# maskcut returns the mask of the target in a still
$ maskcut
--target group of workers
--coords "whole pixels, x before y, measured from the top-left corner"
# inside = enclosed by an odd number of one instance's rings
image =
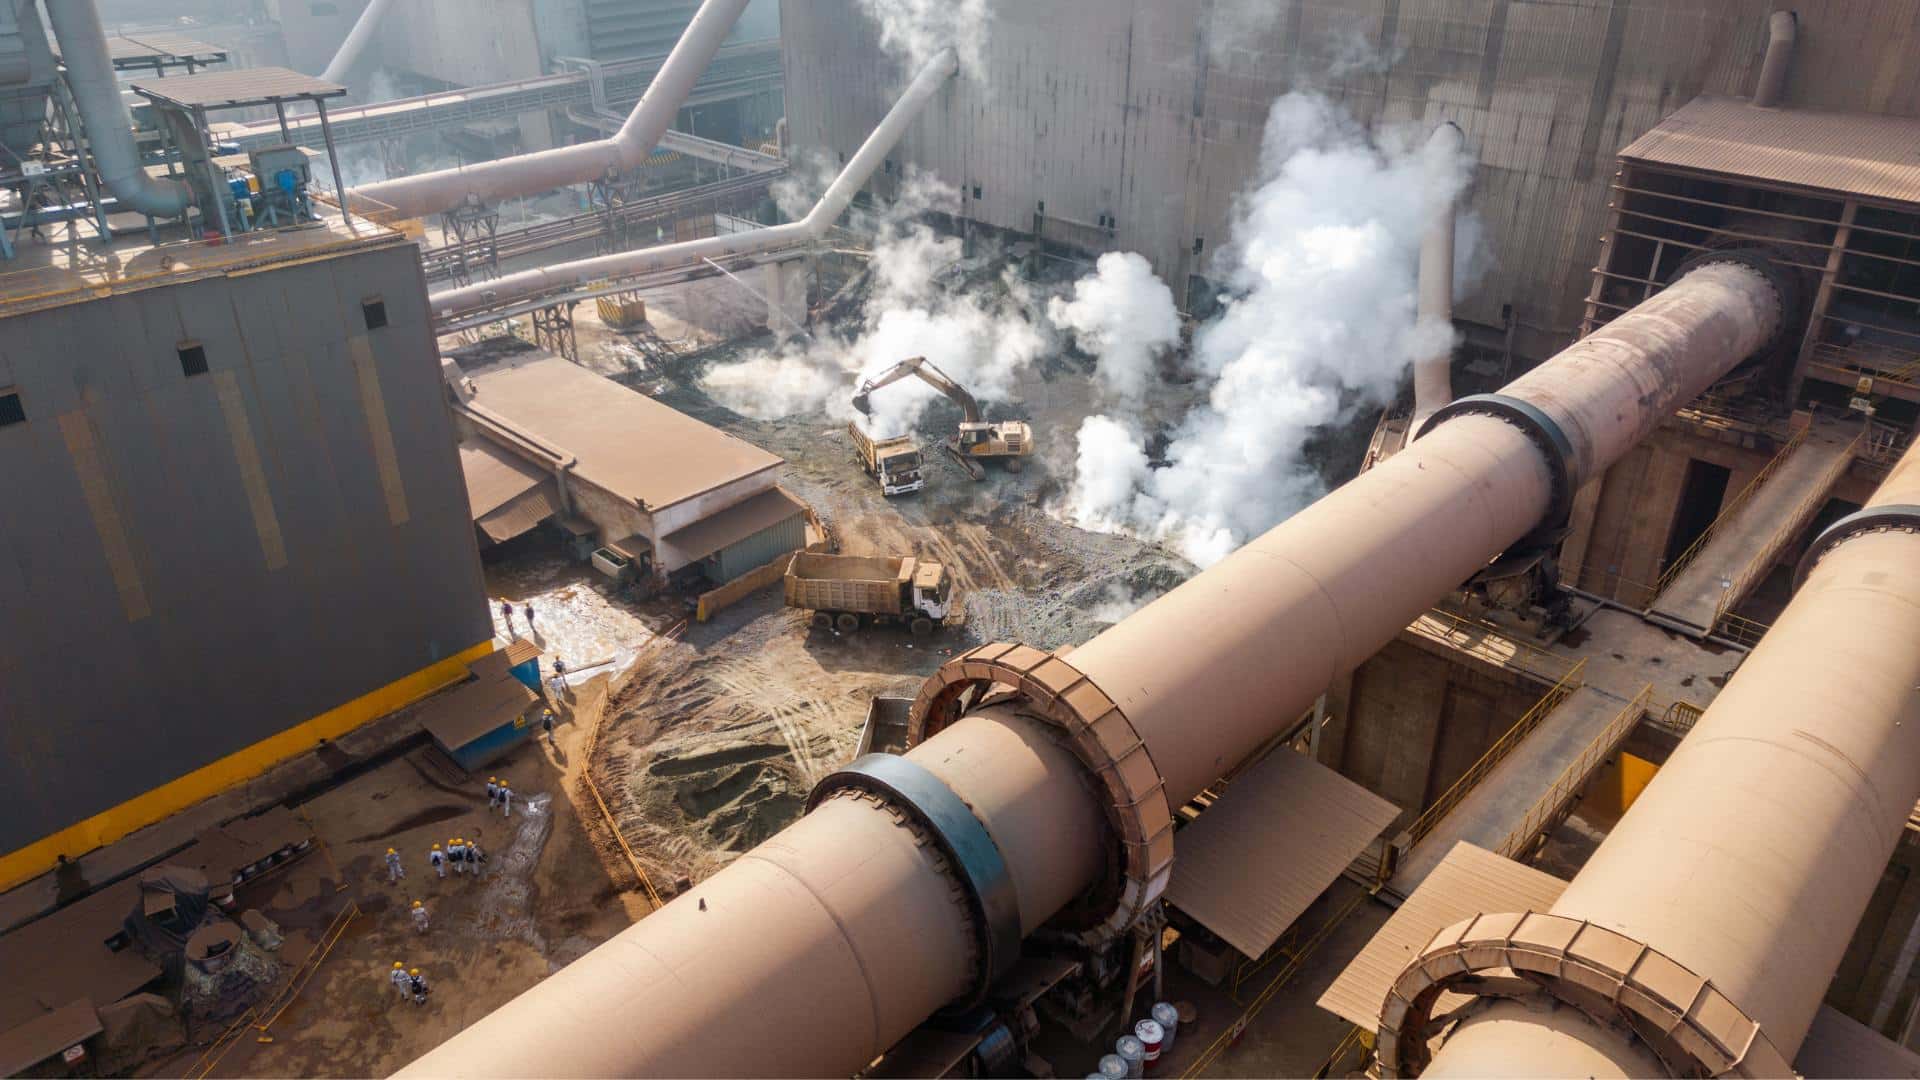
[[[511,600],[501,599],[499,610],[509,636],[514,633],[514,616],[517,610],[525,619],[529,634],[534,633],[534,609],[530,602],[524,602],[516,609]],[[567,669],[563,659],[556,656],[552,665],[550,683],[554,699],[558,701],[569,696],[570,688],[567,682]],[[552,717],[550,709],[542,721],[550,744],[552,744]]]
[[[481,873],[481,863],[485,857],[477,841],[457,837],[449,840],[444,852],[438,842],[432,845],[428,857],[439,878],[445,879],[449,862],[457,876],[470,873],[477,878]]]
[[[410,997],[415,1004],[422,1005],[426,1002],[429,990],[426,978],[417,967],[409,969],[402,961],[395,960],[391,969],[390,980],[403,1001]]]

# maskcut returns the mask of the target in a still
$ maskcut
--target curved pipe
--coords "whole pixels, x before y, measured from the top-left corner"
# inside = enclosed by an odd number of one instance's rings
[[[903,815],[867,798],[835,797],[710,879],[413,1063],[401,1075],[851,1075],[972,983],[976,957],[965,892]],[[1178,806],[1269,737],[1278,719],[1298,716],[1332,678],[1390,641],[1418,613],[1536,525],[1553,504],[1554,469],[1525,432],[1491,415],[1460,415],[1077,650],[1072,661],[1125,709]],[[1635,415],[1612,418],[1621,433],[1644,432],[1769,338],[1780,312],[1764,275],[1747,266],[1705,265],[1507,388],[1568,427],[1596,427],[1623,400]],[[1015,886],[1022,933],[1030,933],[1100,878],[1108,845],[1099,785],[1041,723],[1002,703],[969,714],[906,755],[940,778],[971,809],[997,845]],[[1605,468],[1630,442],[1594,439],[1586,468]]]
[[[172,217],[182,215],[192,203],[191,189],[183,181],[154,178],[144,170],[132,134],[132,120],[121,95],[98,11],[93,0],[53,0],[47,4],[49,19],[60,48],[68,82],[86,131],[88,144],[103,181],[122,207],[155,217]]]
[[[1797,14],[1792,11],[1777,11],[1770,16],[1768,26],[1769,38],[1752,103],[1756,106],[1770,108],[1779,106],[1786,85],[1797,40]]]
[[[400,219],[417,218],[472,201],[490,205],[506,198],[549,191],[571,184],[592,181],[624,169],[637,167],[651,155],[662,133],[668,129],[699,77],[714,57],[749,0],[705,0],[619,131],[609,138],[454,169],[424,173],[356,187],[349,192],[356,199],[371,199]]]
[[[1920,531],[1910,524],[1862,531],[1840,540],[1812,567],[1795,597],[1655,778],[1561,896],[1552,911],[1613,929],[1666,954],[1710,981],[1748,1014],[1785,1058],[1796,1054],[1920,794],[1920,562]],[[1482,1077],[1510,1058],[1511,1040],[1483,1031],[1469,1020],[1436,1055],[1429,1074]],[[1600,1026],[1585,1021],[1552,1034],[1553,1051],[1533,1058],[1543,1076],[1586,1065]],[[1909,450],[1867,507],[1920,505],[1920,449]],[[1579,1075],[1634,1075],[1618,1070]]]
[[[957,53],[947,48],[925,66],[839,174],[809,213],[799,221],[748,232],[652,247],[547,266],[506,275],[494,280],[431,294],[430,307],[438,322],[560,291],[592,281],[633,276],[710,259],[758,253],[820,240],[837,220],[942,84],[958,70]]]
[[[392,4],[392,0],[371,0],[353,26],[320,76],[325,81],[343,84],[372,39],[379,24]]]

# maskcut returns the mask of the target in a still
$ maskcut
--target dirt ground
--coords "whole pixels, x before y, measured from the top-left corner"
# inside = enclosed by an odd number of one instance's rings
[[[494,768],[518,793],[511,818],[488,811],[483,775],[460,781],[417,749],[352,778],[300,806],[323,844],[321,850],[240,890],[240,908],[258,908],[287,935],[278,957],[291,969],[307,961],[330,923],[350,904],[358,910],[333,948],[322,955],[301,992],[264,1033],[250,1028],[228,1050],[208,1055],[202,1046],[148,1065],[143,1075],[282,1076],[379,1076],[394,1071],[625,927],[645,905],[631,906],[633,880],[622,864],[607,860],[596,822],[584,822],[575,804],[581,744],[604,699],[607,676],[581,680],[570,722],[556,729],[556,748],[531,740]],[[458,836],[474,839],[488,855],[483,875],[435,877],[425,857],[430,847]],[[395,960],[420,969],[433,990],[424,1007],[400,999],[387,978]],[[389,883],[383,857],[388,846],[400,851],[407,876],[397,884]],[[422,899],[432,922],[426,934],[413,931],[409,905]]]

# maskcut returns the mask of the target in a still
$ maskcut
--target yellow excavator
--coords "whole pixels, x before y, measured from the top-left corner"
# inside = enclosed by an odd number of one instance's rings
[[[943,442],[946,448],[976,482],[985,479],[984,461],[1000,461],[1009,472],[1021,472],[1026,457],[1034,451],[1031,426],[1025,421],[986,422],[983,418],[978,402],[969,392],[923,357],[914,357],[903,361],[862,383],[852,398],[852,406],[863,415],[871,415],[869,396],[876,391],[909,376],[916,376],[956,403],[964,415],[957,434]]]

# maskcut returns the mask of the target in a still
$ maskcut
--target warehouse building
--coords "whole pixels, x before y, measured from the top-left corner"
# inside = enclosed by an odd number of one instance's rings
[[[575,536],[590,537],[601,568],[620,567],[620,576],[662,583],[695,578],[721,584],[806,545],[806,507],[775,484],[783,459],[559,357],[535,351],[463,374],[453,360],[446,361],[452,396],[463,434],[461,454],[473,520],[486,542],[502,542],[550,520]]]

